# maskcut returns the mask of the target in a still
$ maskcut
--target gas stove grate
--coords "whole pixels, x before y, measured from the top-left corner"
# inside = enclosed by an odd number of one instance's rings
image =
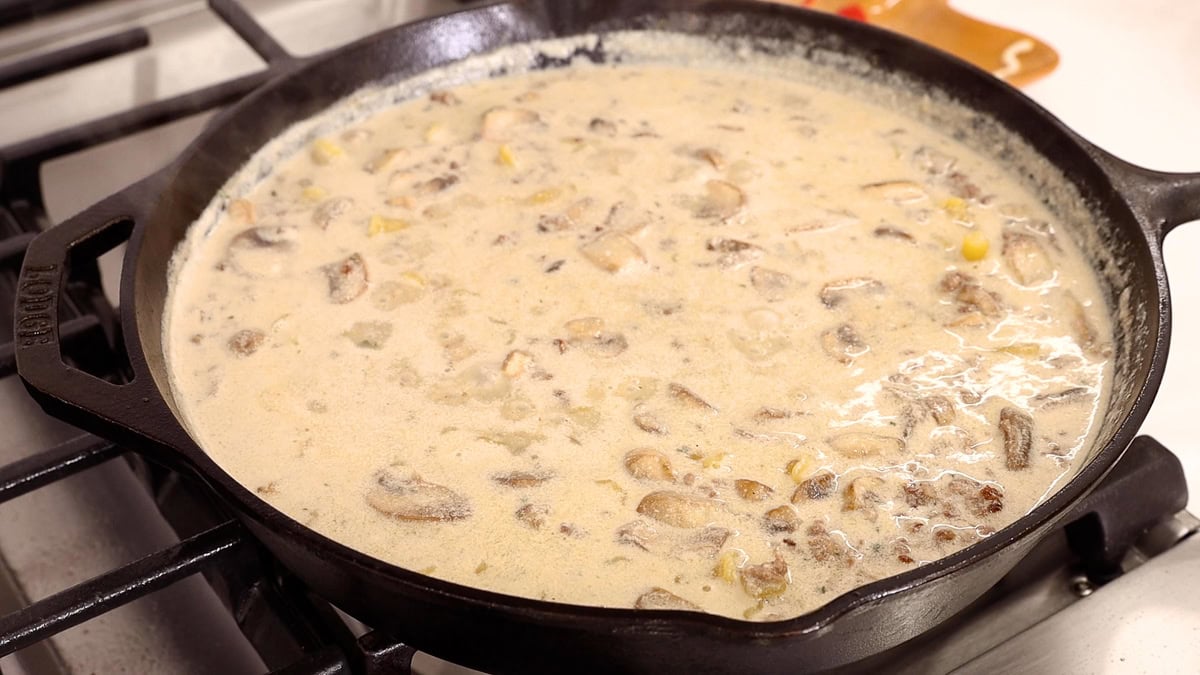
[[[414,650],[379,632],[356,636],[330,605],[313,596],[282,569],[203,487],[165,467],[155,466],[109,442],[86,434],[0,468],[0,504],[121,456],[151,489],[162,512],[182,541],[31,604],[0,619],[0,655],[10,654],[194,574],[203,574],[272,673],[408,673]],[[46,211],[40,176],[44,162],[235,102],[294,63],[292,57],[234,0],[208,0],[209,8],[265,61],[264,70],[0,149],[0,378],[15,374],[13,301],[20,292],[16,282],[24,251],[37,233],[51,226]],[[68,361],[77,368],[115,381],[126,377],[117,315],[103,294],[95,261],[72,268],[60,336]],[[149,37],[145,30],[135,29],[0,68],[0,89],[147,46]]]
[[[22,649],[103,613],[199,572],[207,575],[254,646],[274,673],[303,674],[402,673],[408,670],[414,651],[381,633],[371,632],[356,639],[330,606],[311,596],[291,577],[275,569],[271,560],[236,520],[228,519],[176,544],[32,604],[0,619],[0,655]],[[74,440],[0,469],[0,504],[123,454],[116,445],[86,434]]]
[[[0,297],[15,297],[21,255],[34,234],[52,225],[47,218],[41,180],[41,167],[48,161],[193,115],[233,103],[281,72],[294,61],[284,48],[272,38],[236,0],[208,0],[209,7],[267,64],[263,70],[77,126],[67,128],[0,149],[0,238],[0,268]],[[73,282],[68,289],[60,338],[70,364],[94,375],[112,376],[112,359],[121,358],[119,325],[114,319],[114,311],[103,295],[94,260],[72,268]],[[146,46],[150,39],[145,30],[135,29],[0,67],[0,87],[12,86],[33,78],[46,76]],[[0,303],[0,378],[15,373],[12,302]]]

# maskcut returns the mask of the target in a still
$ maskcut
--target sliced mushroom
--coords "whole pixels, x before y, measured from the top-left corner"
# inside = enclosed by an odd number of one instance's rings
[[[568,537],[579,539],[586,537],[588,533],[587,530],[577,525],[577,524],[564,522],[560,524],[558,529],[559,533]]]
[[[615,533],[615,539],[619,544],[632,545],[647,551],[660,548],[662,537],[661,533],[653,526],[641,520],[636,520],[618,527]]]
[[[1013,407],[1004,407],[1000,412],[998,425],[1002,435],[1005,453],[1006,467],[1010,470],[1016,470],[1023,469],[1029,466],[1033,437],[1033,419],[1027,414]]]
[[[910,439],[917,426],[926,420],[929,415],[929,410],[918,401],[914,402],[909,402],[904,408],[900,416],[902,421],[901,433],[900,437],[906,441]]]
[[[732,329],[728,332],[728,337],[732,345],[749,360],[757,362],[769,359],[791,346],[789,338],[784,334],[776,330],[756,328],[746,331]]]
[[[1039,407],[1044,409],[1083,401],[1092,398],[1092,392],[1090,388],[1086,387],[1072,387],[1056,392],[1052,392],[1040,394],[1033,397],[1033,401],[1037,403]]]
[[[794,507],[790,505],[781,505],[766,512],[763,519],[763,523],[765,527],[769,532],[778,533],[790,533],[796,531],[801,524],[801,520]]]
[[[589,316],[570,320],[565,323],[564,326],[572,340],[590,339],[599,335],[604,327],[604,320],[598,317]]]
[[[707,527],[697,530],[675,530],[663,531],[640,519],[620,526],[615,533],[616,543],[634,546],[657,555],[667,555],[681,559],[710,559],[716,556],[725,542],[732,533],[727,529],[719,527]]]
[[[764,501],[770,497],[775,491],[769,486],[760,482],[748,479],[736,479],[734,483],[735,490],[740,497],[744,500],[754,502]]]
[[[869,514],[874,520],[875,512],[875,507],[884,501],[878,492],[884,482],[877,476],[860,476],[848,482],[842,493],[842,511],[859,511]]]
[[[592,119],[588,126],[589,130],[600,135],[612,137],[616,135],[618,131],[617,125],[612,121],[602,118],[597,117]]]
[[[828,471],[822,471],[802,481],[798,485],[791,498],[792,503],[800,503],[806,500],[824,499],[836,490],[837,482],[836,476]]]
[[[766,600],[778,597],[786,592],[790,579],[789,568],[782,556],[776,553],[774,560],[770,562],[757,565],[743,567],[740,571],[741,584],[746,593],[760,600]]]
[[[750,278],[752,287],[768,302],[777,302],[785,299],[790,295],[795,281],[790,275],[763,267],[755,266],[750,269]]]
[[[799,225],[787,227],[785,231],[789,233],[796,233],[838,229],[855,225],[860,222],[860,218],[854,214],[847,211],[832,211],[824,209],[816,209],[814,216]]]
[[[854,329],[848,324],[843,324],[834,329],[824,331],[820,338],[822,347],[826,354],[843,364],[850,364],[856,358],[868,352],[869,348],[862,340]]]
[[[646,263],[646,258],[640,247],[625,235],[619,232],[606,232],[583,244],[579,249],[581,254],[598,268],[610,273],[616,273],[632,269]]]
[[[915,241],[915,237],[906,231],[894,226],[887,225],[878,227],[873,230],[873,235],[878,238],[895,239],[911,242]]]
[[[962,173],[955,171],[946,176],[944,181],[952,194],[956,197],[969,200],[976,200],[983,196],[982,190],[969,177]]]
[[[816,460],[810,453],[803,453],[797,458],[790,460],[785,467],[785,472],[798,484],[802,482],[813,473],[813,470],[816,466]]]
[[[858,458],[894,454],[901,452],[905,445],[901,439],[867,432],[846,432],[833,437],[828,440],[829,445],[838,453],[846,457]]]
[[[671,398],[689,408],[711,412],[717,412],[717,408],[712,405],[689,389],[677,383],[670,383],[668,386],[668,394]]]
[[[314,210],[312,216],[313,223],[325,230],[326,229],[347,214],[353,206],[354,202],[351,198],[345,197],[334,197],[326,200],[319,205]]]
[[[986,317],[994,318],[1004,315],[1003,307],[997,295],[978,285],[968,283],[957,290],[956,299],[959,304],[959,311],[965,313],[977,312]]]
[[[957,160],[953,157],[933,148],[922,146],[916,150],[913,156],[913,165],[931,175],[944,175],[952,169]]]
[[[414,193],[419,196],[426,196],[438,193],[446,190],[459,182],[459,176],[452,174],[448,174],[417,183],[413,187]]]
[[[571,338],[566,344],[582,348],[588,353],[592,355],[607,358],[612,358],[618,356],[628,349],[628,341],[622,333],[610,331],[598,331],[589,335],[583,335]]]
[[[328,281],[330,301],[339,304],[347,304],[360,296],[367,290],[369,278],[367,267],[364,259],[360,254],[355,253],[342,260],[322,267]]]
[[[924,189],[919,185],[910,181],[887,181],[863,185],[861,188],[863,192],[872,197],[889,201],[898,204],[909,204],[925,200],[928,196]]]
[[[957,271],[950,271],[945,274],[939,282],[939,287],[942,291],[949,292],[955,292],[966,286],[978,285],[978,281],[970,275]]]
[[[372,486],[366,493],[366,500],[371,507],[384,514],[405,521],[452,521],[470,517],[472,510],[469,502],[465,497],[446,487],[425,481],[413,472],[405,474],[389,468],[381,470],[375,474]]]
[[[457,95],[450,91],[444,90],[434,90],[436,91],[431,91],[429,97],[431,101],[443,105],[457,105],[461,103],[461,101]]]
[[[988,325],[989,321],[987,317],[979,311],[970,310],[955,319],[946,323],[946,326],[952,328],[979,328]]]
[[[298,228],[291,226],[262,226],[248,229],[235,236],[230,243],[225,260],[218,265],[218,269],[230,268],[240,274],[251,277],[277,277],[284,273],[289,259],[285,254],[293,250],[299,241]]]
[[[665,481],[673,482],[676,477],[669,458],[661,452],[648,448],[637,448],[626,453],[624,460],[624,465],[629,474],[639,480]]]
[[[261,226],[248,229],[238,234],[231,242],[230,248],[262,248],[291,249],[299,240],[298,228],[291,226]]]
[[[796,414],[793,411],[769,406],[763,406],[754,415],[755,421],[762,423],[774,420],[787,419],[792,417]]]
[[[648,610],[687,610],[696,611],[701,610],[698,606],[660,587],[655,587],[639,596],[634,604],[635,609]]]
[[[955,418],[955,408],[953,403],[949,399],[944,396],[938,395],[924,397],[920,400],[920,404],[924,407],[939,425],[947,425],[952,423]]]
[[[677,557],[685,558],[692,557],[699,557],[705,559],[715,558],[728,539],[733,534],[730,530],[721,527],[711,526],[703,529],[698,532],[686,534],[673,548],[672,554]]]
[[[715,218],[724,220],[733,217],[744,207],[747,201],[745,193],[738,187],[726,181],[720,180],[708,180],[705,185],[705,194],[696,204],[693,210],[693,215],[698,218],[705,219]]]
[[[932,529],[934,541],[940,543],[946,543],[954,541],[957,537],[955,530],[950,527],[936,527]]]
[[[371,174],[376,174],[385,169],[396,159],[408,153],[407,151],[401,148],[389,148],[381,151],[363,165],[363,170]]]
[[[253,202],[245,199],[236,199],[229,203],[227,210],[228,217],[234,222],[244,224],[252,224],[256,222],[255,208]]]
[[[524,109],[517,109],[502,107],[495,107],[484,113],[481,128],[481,135],[483,139],[491,141],[503,141],[508,140],[513,136],[516,129],[521,126],[537,122],[540,118],[535,112]]]
[[[936,490],[932,484],[927,482],[910,481],[904,485],[903,490],[904,499],[908,506],[915,508],[927,505],[935,501],[937,497]]]
[[[393,326],[391,322],[379,321],[360,321],[353,324],[349,330],[342,334],[349,339],[357,346],[361,348],[380,350],[393,333]]]
[[[693,156],[710,164],[714,169],[721,170],[725,164],[725,158],[717,149],[707,147],[698,149],[693,154]]]
[[[545,524],[549,515],[549,506],[538,504],[525,504],[517,509],[514,514],[519,521],[528,527],[535,530],[540,530]]]
[[[244,329],[236,333],[229,339],[228,344],[229,349],[239,358],[243,358],[254,353],[264,344],[266,336],[263,332],[249,329]]]
[[[534,471],[516,470],[492,475],[492,480],[498,484],[503,486],[522,489],[537,487],[552,479],[554,476],[553,472],[545,471]]]
[[[683,300],[666,300],[652,299],[643,301],[641,305],[644,311],[649,315],[655,317],[662,317],[675,315],[683,311]]]
[[[522,350],[512,350],[505,358],[501,366],[501,372],[507,377],[515,379],[519,377],[532,369],[534,362],[534,357],[529,352]]]
[[[723,269],[736,269],[763,256],[765,252],[760,247],[746,242],[727,238],[715,237],[709,239],[706,243],[706,249],[711,252],[716,252],[720,254],[716,260],[716,264]]]
[[[656,417],[652,414],[647,412],[638,412],[633,417],[633,423],[640,429],[645,432],[659,435],[665,435],[669,433],[669,428]]]
[[[671,491],[656,491],[647,495],[642,499],[637,508],[638,513],[672,526],[683,528],[694,528],[703,526],[710,522],[721,504],[714,500]]]
[[[824,285],[820,293],[820,300],[828,308],[835,308],[853,295],[877,295],[882,293],[885,289],[882,283],[870,277],[853,277],[830,282]]]
[[[1024,233],[1004,232],[1002,255],[1008,268],[1019,283],[1026,286],[1036,285],[1046,281],[1053,277],[1055,270],[1051,260],[1035,237]]]
[[[1106,358],[1111,355],[1111,345],[1101,339],[1100,335],[1087,316],[1084,306],[1074,295],[1068,292],[1065,296],[1068,310],[1070,325],[1080,346],[1084,351],[1097,356]]]
[[[382,311],[391,311],[403,305],[415,302],[425,294],[426,287],[424,281],[416,275],[403,275],[399,281],[391,280],[382,282],[372,291],[370,299],[373,306]]]
[[[480,434],[477,439],[505,447],[515,455],[523,454],[533,443],[547,439],[543,434],[520,431],[510,431],[493,430]]]
[[[823,522],[817,521],[811,524],[807,530],[807,541],[810,553],[816,561],[821,562],[842,561],[848,566],[853,564],[855,559],[853,555],[847,548],[844,542],[830,533]]]
[[[1004,507],[1004,496],[1002,491],[994,485],[984,485],[968,496],[967,505],[973,516],[982,517],[1002,511]]]
[[[369,140],[374,136],[374,132],[368,129],[357,128],[347,130],[341,134],[341,139],[348,143],[356,145],[361,144]]]
[[[497,401],[507,396],[512,388],[512,380],[506,377],[494,363],[482,362],[465,368],[452,378],[445,378],[432,387],[430,394],[431,398],[440,403],[459,405],[471,399],[485,403]],[[463,345],[452,338],[447,346],[447,357],[455,361],[453,349],[464,349]],[[508,445],[501,431],[485,435],[485,440]],[[524,449],[510,447],[514,452]],[[521,436],[512,436],[515,440]]]

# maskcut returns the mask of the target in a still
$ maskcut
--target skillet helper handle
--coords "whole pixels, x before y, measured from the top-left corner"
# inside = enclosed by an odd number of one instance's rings
[[[97,257],[129,239],[144,200],[150,198],[149,185],[151,179],[147,179],[90,207],[81,213],[41,234],[30,243],[20,272],[15,310],[14,345],[18,372],[29,391],[43,408],[69,420],[77,419],[81,412],[97,419],[106,435],[120,437],[127,428],[120,420],[136,419],[145,400],[135,391],[146,378],[139,372],[130,384],[114,384],[69,366],[64,362],[60,339],[59,307],[73,261]]]

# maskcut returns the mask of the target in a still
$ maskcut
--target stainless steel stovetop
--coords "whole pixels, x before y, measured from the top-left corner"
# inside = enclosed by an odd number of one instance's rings
[[[1061,564],[1029,565],[1029,583],[979,616],[962,618],[954,632],[932,648],[938,656],[918,663],[897,659],[893,668],[907,672],[956,669],[965,673],[1023,672],[1068,673],[1200,672],[1200,537],[1187,538],[1160,554],[1161,544],[1198,525],[1186,512],[1153,532],[1125,562],[1130,572],[1097,589]],[[1193,123],[1200,104],[1199,4],[1156,0],[1137,4],[1114,0],[1007,1],[960,0],[955,7],[1038,35],[1063,52],[1061,69],[1026,91],[1086,136],[1127,159],[1161,169],[1200,169],[1200,126]],[[148,30],[150,46],[62,74],[0,90],[0,147],[259,70],[264,63],[199,0],[106,0],[0,31],[0,65],[139,26]],[[175,542],[175,536],[140,483],[119,459],[4,504],[0,513],[0,614]],[[265,667],[202,578],[193,577],[57,636],[48,647],[0,659],[3,672],[263,672]],[[1200,377],[1200,354],[1185,347],[1200,340],[1200,267],[1188,262],[1200,248],[1200,227],[1183,226],[1167,240],[1166,257],[1173,284],[1176,319],[1171,364],[1145,430],[1181,456],[1190,484],[1200,485],[1200,455],[1189,419],[1200,401],[1191,390]],[[195,135],[211,115],[203,114],[50,162],[41,169],[49,215],[56,223],[170,161]],[[290,51],[303,56],[414,18],[459,7],[451,0],[242,0],[242,4]],[[42,415],[14,377],[0,378],[0,465],[77,436],[79,431]],[[119,250],[103,260],[105,290],[115,303]],[[453,666],[418,656],[419,672],[457,672]]]

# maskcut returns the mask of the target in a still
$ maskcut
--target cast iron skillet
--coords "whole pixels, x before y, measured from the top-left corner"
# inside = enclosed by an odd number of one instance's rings
[[[1128,445],[1147,412],[1161,378],[1169,335],[1169,302],[1160,244],[1170,227],[1200,216],[1200,174],[1160,174],[1129,165],[1089,144],[1023,95],[971,66],[906,38],[823,14],[765,4],[671,0],[534,0],[493,5],[401,27],[306,61],[223,114],[172,166],[40,236],[29,248],[21,274],[16,325],[18,368],[30,391],[49,412],[166,463],[186,466],[234,504],[244,522],[292,571],[324,597],[371,625],[390,628],[419,649],[468,666],[499,672],[555,671],[565,667],[604,671],[799,672],[842,666],[891,647],[937,625],[979,596],[1026,554],[1039,538],[1106,474]],[[715,30],[794,41],[812,52],[839,51],[861,56],[876,69],[905,73],[1000,121],[1043,153],[1077,186],[1115,245],[1115,264],[1126,271],[1133,306],[1144,308],[1116,339],[1118,370],[1134,384],[1110,405],[1111,439],[1067,486],[1016,523],[967,549],[904,574],[861,587],[802,617],[776,623],[752,623],[693,613],[591,608],[516,598],[440,581],[375,560],[315,533],[270,507],[216,466],[189,437],[177,419],[164,365],[161,323],[170,253],[222,184],[262,145],[292,123],[310,116],[370,82],[396,80],[445,63],[521,40],[648,26],[701,35]],[[122,323],[134,380],[115,386],[63,365],[58,343],[57,302],[72,260],[95,255],[129,238],[122,283]],[[576,54],[578,58],[603,59],[603,46]],[[563,65],[547,58],[542,66]]]

